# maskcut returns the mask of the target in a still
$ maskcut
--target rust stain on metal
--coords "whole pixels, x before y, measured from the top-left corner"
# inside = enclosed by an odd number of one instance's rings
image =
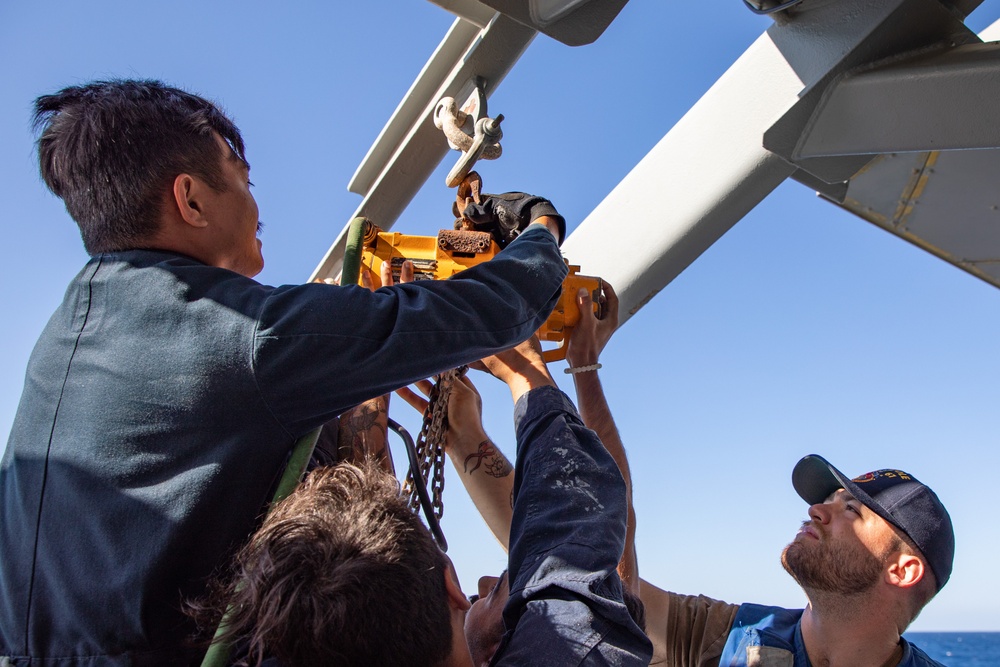
[[[868,221],[884,227],[891,227],[891,223],[886,216],[857,200],[847,196],[841,206],[862,218]]]
[[[940,153],[939,151],[931,151],[927,156],[922,167],[914,170],[902,193],[891,223],[894,227],[905,227],[908,218],[917,204],[926,187]]]
[[[464,209],[472,202],[481,203],[482,185],[482,180],[480,176],[477,172],[471,171],[458,186],[457,190],[454,214],[458,219],[456,222],[456,228],[469,229],[469,222],[464,218],[463,213]]]
[[[444,250],[451,252],[481,254],[490,251],[492,238],[490,232],[483,232],[460,230],[441,230],[438,235],[438,245]]]

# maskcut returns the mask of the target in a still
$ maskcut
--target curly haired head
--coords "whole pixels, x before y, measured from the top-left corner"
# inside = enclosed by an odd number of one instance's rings
[[[233,612],[226,639],[248,644],[250,663],[259,663],[264,657],[276,657],[281,664],[310,665],[432,666],[441,662],[450,654],[452,635],[445,582],[447,561],[427,530],[399,495],[399,481],[372,465],[361,468],[347,463],[313,471],[296,491],[272,510],[260,529],[238,555],[234,580],[214,595],[217,614],[228,600]],[[193,604],[193,615],[205,617],[206,608]]]

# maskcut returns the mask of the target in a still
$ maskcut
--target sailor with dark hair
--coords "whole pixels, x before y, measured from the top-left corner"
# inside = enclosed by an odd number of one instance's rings
[[[268,287],[251,279],[263,269],[257,205],[250,191],[249,166],[240,132],[217,106],[200,97],[155,81],[116,80],[71,87],[36,100],[41,175],[79,226],[91,259],[72,282],[37,344],[28,365],[24,389],[0,469],[0,655],[6,664],[187,664],[198,661],[204,651],[184,643],[195,627],[181,611],[181,600],[200,595],[208,578],[253,533],[296,439],[351,407],[412,381],[481,358],[527,338],[547,319],[567,271],[556,244],[565,224],[548,201],[526,195],[498,202],[492,209],[515,213],[517,236],[497,258],[448,281],[425,281],[376,290],[315,284]]]
[[[178,173],[196,176],[218,192],[225,192],[227,185],[221,164],[218,139],[222,139],[230,150],[224,154],[249,171],[243,139],[238,128],[216,105],[196,95],[152,81],[95,82],[39,97],[35,104],[34,127],[42,132],[38,142],[40,172],[52,192],[63,199],[69,214],[79,225],[85,248],[90,255],[149,246],[160,230],[159,220],[165,206],[164,189],[170,189]]]

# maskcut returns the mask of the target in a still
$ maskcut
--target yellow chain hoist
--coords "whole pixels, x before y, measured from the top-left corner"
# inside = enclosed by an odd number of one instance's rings
[[[490,260],[501,251],[490,233],[455,229],[439,231],[438,236],[419,236],[383,231],[369,220],[365,226],[361,265],[369,269],[375,287],[381,286],[380,276],[383,262],[389,263],[394,283],[399,284],[403,261],[409,260],[413,264],[415,281],[446,279],[466,269]],[[569,273],[564,281],[559,299],[552,313],[537,333],[541,341],[559,343],[558,347],[543,351],[543,357],[548,362],[565,359],[565,345],[570,329],[580,321],[580,313],[576,299],[579,289],[584,288],[590,291],[595,312],[601,318],[599,308],[602,282],[599,278],[579,274],[580,267],[567,263]]]

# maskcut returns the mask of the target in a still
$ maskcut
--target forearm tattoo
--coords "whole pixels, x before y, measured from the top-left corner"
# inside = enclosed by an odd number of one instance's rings
[[[362,460],[369,457],[381,460],[387,456],[385,426],[387,413],[382,398],[376,398],[361,404],[344,416],[341,423],[341,459]]]
[[[464,461],[464,472],[471,474],[482,466],[487,475],[497,478],[507,477],[513,471],[513,467],[503,454],[495,448],[493,444],[487,439],[480,444],[476,452],[466,457]],[[475,464],[470,470],[470,465],[475,459]]]

